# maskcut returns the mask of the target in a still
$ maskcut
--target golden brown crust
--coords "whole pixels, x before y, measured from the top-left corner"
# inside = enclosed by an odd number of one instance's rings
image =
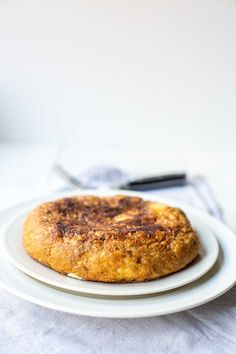
[[[188,220],[184,213],[179,209],[162,204],[145,201],[140,198],[120,195],[111,197],[79,196],[61,199],[40,205],[30,212],[24,224],[23,237],[24,247],[30,256],[41,263],[59,272],[76,276],[88,280],[107,282],[123,282],[142,281],[155,279],[182,269],[197,256],[199,249],[199,241]]]

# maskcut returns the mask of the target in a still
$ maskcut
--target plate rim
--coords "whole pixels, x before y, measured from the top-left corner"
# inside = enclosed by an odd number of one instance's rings
[[[2,231],[3,236],[0,241],[0,243],[6,256],[10,263],[14,265],[18,269],[27,275],[50,286],[54,286],[64,290],[74,291],[81,294],[109,296],[134,296],[154,294],[162,292],[176,289],[195,281],[205,274],[213,267],[217,260],[219,253],[219,244],[214,234],[205,224],[201,224],[199,228],[206,229],[211,239],[210,243],[215,247],[215,251],[206,265],[203,271],[198,271],[198,273],[191,276],[185,280],[180,281],[177,285],[172,286],[172,285],[163,286],[161,289],[155,288],[155,281],[160,281],[157,279],[150,283],[154,288],[143,290],[138,288],[133,290],[122,289],[118,287],[118,291],[115,295],[112,289],[112,285],[115,286],[117,285],[122,287],[123,284],[111,284],[111,289],[112,290],[100,289],[97,283],[93,282],[92,286],[98,286],[98,289],[89,288],[90,282],[87,282],[88,286],[87,289],[79,289],[79,287],[61,284],[59,280],[51,280],[43,275],[37,274],[32,270],[28,269],[26,265],[22,264],[11,252],[7,235],[14,222],[23,217],[26,211],[15,213],[6,224]],[[190,222],[193,223],[199,223],[199,221],[191,215]],[[185,268],[179,271],[169,275],[170,277],[185,271]],[[48,270],[55,272],[53,269],[48,268]],[[150,282],[141,282],[146,285]],[[39,266],[45,267],[45,266],[39,263]],[[132,283],[132,285],[137,284],[141,284],[139,283]],[[204,238],[200,236],[201,241]],[[26,256],[30,257],[26,252]],[[71,280],[78,281],[72,278]],[[35,262],[37,261],[30,259]]]

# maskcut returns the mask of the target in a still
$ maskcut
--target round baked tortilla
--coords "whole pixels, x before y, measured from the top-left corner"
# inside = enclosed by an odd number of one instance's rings
[[[76,196],[57,200],[40,205],[31,211],[24,222],[23,237],[24,248],[33,259],[58,272],[87,280],[94,281],[118,283],[127,282],[140,282],[159,278],[180,270],[194,260],[199,251],[199,241],[197,236],[185,214],[180,209],[171,207],[167,205],[144,200],[140,198],[121,195],[109,197],[85,196]]]

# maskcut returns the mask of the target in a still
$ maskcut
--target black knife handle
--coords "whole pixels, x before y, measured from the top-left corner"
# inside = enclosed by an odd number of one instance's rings
[[[176,174],[170,174],[158,176],[148,177],[134,180],[121,187],[121,189],[140,190],[150,190],[154,189],[167,188],[179,186],[183,186],[187,184],[187,175],[184,173],[180,173]]]

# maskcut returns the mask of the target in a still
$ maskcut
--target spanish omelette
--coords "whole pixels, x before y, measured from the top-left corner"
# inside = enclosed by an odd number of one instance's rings
[[[156,279],[180,270],[193,261],[199,252],[199,241],[197,236],[184,212],[179,209],[163,204],[124,195],[116,195],[109,197],[85,196],[68,197],[42,204],[31,211],[25,221],[23,229],[23,243],[25,249],[31,257],[46,266],[60,273],[84,280],[117,283],[138,282]]]

